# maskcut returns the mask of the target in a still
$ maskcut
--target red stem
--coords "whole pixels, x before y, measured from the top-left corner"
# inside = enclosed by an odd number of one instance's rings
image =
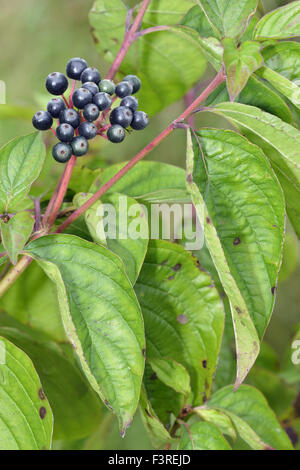
[[[201,94],[197,99],[193,101],[184,112],[161,133],[150,143],[131,160],[102,187],[84,204],[70,215],[57,229],[55,233],[61,233],[72,223],[79,217],[91,206],[109,189],[118,181],[134,166],[155,148],[176,128],[176,124],[184,120],[199,106],[202,101],[206,100],[210,93],[218,87],[221,83],[225,81],[225,76],[222,69],[215,78]]]

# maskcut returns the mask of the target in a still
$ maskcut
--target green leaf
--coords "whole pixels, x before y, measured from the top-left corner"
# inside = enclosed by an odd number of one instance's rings
[[[107,249],[70,235],[55,235],[43,237],[32,242],[27,247],[26,253],[38,261],[41,266],[57,286],[60,308],[66,332],[78,355],[84,372],[93,387],[108,407],[112,409],[119,419],[121,432],[124,433],[131,422],[138,403],[144,366],[144,335],[142,315],[131,285],[126,275],[121,260]]]
[[[294,1],[265,15],[258,23],[254,32],[254,38],[260,40],[272,38],[273,39],[282,39],[300,36],[300,1]]]
[[[228,435],[234,440],[236,439],[236,432],[232,422],[228,416],[224,412],[213,409],[208,409],[205,405],[195,409],[195,412],[205,421],[212,424],[218,428],[222,433]]]
[[[183,169],[172,165],[156,162],[143,161],[134,166],[125,176],[118,181],[108,193],[113,192],[123,193],[136,199],[153,202],[167,201],[171,202],[178,201],[178,194],[180,200],[186,201],[188,196],[186,191],[185,180],[185,174]],[[124,162],[119,164],[113,165],[104,170],[101,179],[101,185],[107,183],[125,164]]]
[[[182,426],[182,435],[180,439],[179,446],[179,450],[231,450],[230,446],[223,436],[221,432],[212,424],[207,422],[197,422],[188,427],[188,429]]]
[[[50,449],[52,439],[53,419],[52,412],[46,397],[43,392],[40,380],[32,363],[26,354],[6,339],[1,337],[0,340],[0,407],[1,411],[0,416],[0,450],[35,450]]]
[[[101,403],[97,396],[83,376],[78,367],[69,360],[64,353],[55,343],[42,341],[38,340],[27,331],[22,331],[22,325],[20,329],[4,326],[0,326],[0,334],[11,341],[28,355],[32,361],[39,375],[45,393],[48,399],[52,409],[54,417],[54,439],[65,439],[69,440],[82,438],[91,434],[98,426],[102,416],[101,407]],[[72,357],[72,351],[70,351]]]
[[[90,189],[94,183],[98,180],[101,173],[103,169],[91,170],[90,168],[83,166],[81,167],[75,166],[73,170],[71,178],[69,184],[69,189],[73,190],[75,193],[86,192],[90,192]]]
[[[247,385],[242,385],[235,393],[232,386],[228,386],[216,392],[206,404],[207,408],[214,408],[227,414],[236,427],[237,432],[240,436],[248,445],[254,449],[267,449],[274,448],[277,450],[291,450],[292,448],[290,441],[287,435],[280,426],[273,411],[269,407],[268,403],[261,393],[256,389]]]
[[[163,425],[159,420],[147,397],[146,391],[144,386],[142,386],[140,401],[140,409],[143,422],[149,434],[152,443],[155,448],[164,448],[167,444],[172,442],[172,439],[170,435]]]
[[[98,202],[85,212],[85,221],[93,239],[95,242],[108,247],[111,251],[117,254],[122,259],[127,274],[132,284],[134,284],[138,276],[144,260],[147,251],[148,241],[148,226],[143,209],[134,199],[122,194],[113,193],[110,195],[106,195]],[[77,194],[74,199],[75,205],[80,206],[93,195],[91,194]],[[105,204],[109,205],[108,213],[105,217]],[[105,228],[108,224],[108,233],[105,233]]]
[[[226,37],[236,38],[241,36],[244,32],[251,18],[255,12],[257,7],[257,0],[197,0],[203,10],[215,33],[219,39]]]
[[[278,73],[282,75],[287,79],[293,82],[299,81],[300,73],[300,44],[296,42],[286,41],[282,42],[278,42],[277,44],[266,47],[262,50],[262,54],[264,59],[265,65]]]
[[[236,386],[242,382],[253,364],[259,351],[259,343],[268,324],[274,306],[274,292],[281,261],[285,215],[283,195],[275,175],[261,150],[248,142],[245,138],[231,131],[204,129],[197,133],[197,138],[188,135],[187,162],[187,182],[200,220],[204,225],[204,231],[208,247],[224,289],[229,299],[235,330],[238,368]]]
[[[142,29],[159,25],[170,26],[169,30],[156,32],[140,37],[131,47],[121,65],[120,70],[121,75],[137,74],[143,82],[142,90],[138,94],[138,98],[143,108],[148,114],[153,115],[184,96],[189,89],[196,83],[204,72],[206,67],[206,62],[199,43],[197,33],[191,29],[181,26],[176,26],[183,17],[189,8],[195,4],[195,0],[152,0],[143,21]],[[103,55],[107,61],[112,62],[122,43],[124,36],[124,26],[126,21],[127,9],[121,0],[96,0],[90,14],[90,20],[94,40],[98,51]]]
[[[154,358],[149,360],[151,366],[154,371],[159,379],[166,385],[172,388],[177,392],[182,394],[187,398],[191,391],[190,386],[190,378],[188,373],[186,369],[181,364],[177,362],[172,359],[162,358]]]
[[[299,131],[291,125],[285,123],[275,116],[262,111],[256,107],[233,103],[223,103],[216,106],[214,112],[219,113],[227,118],[243,132],[248,138],[261,147],[270,160],[285,194],[288,215],[299,237],[300,235],[300,211],[299,207],[300,189],[300,155],[299,151],[300,141]]]
[[[0,212],[12,211],[17,205],[26,195],[29,191],[32,184],[38,177],[43,166],[45,155],[44,145],[40,133],[35,133],[22,137],[15,138],[0,149]]]
[[[245,87],[251,75],[259,68],[263,65],[263,59],[260,52],[261,46],[258,42],[250,41],[243,42],[241,46],[237,48],[235,41],[229,37],[223,40],[224,48],[224,62],[226,70],[227,80],[227,88],[231,101],[233,101]]]
[[[172,359],[184,366],[190,375],[192,392],[191,402],[200,405],[210,393],[215,369],[219,352],[224,322],[224,311],[220,300],[209,275],[199,270],[197,266],[197,260],[180,246],[163,240],[151,240],[149,244],[147,255],[135,288],[144,315],[147,347],[147,359],[151,360],[165,358]]]
[[[262,67],[257,73],[262,78],[267,81],[278,91],[287,98],[300,110],[300,88],[294,83],[281,75],[270,68],[266,67]]]
[[[17,259],[20,252],[24,247],[32,232],[34,224],[34,220],[28,212],[20,212],[13,217],[5,224],[2,219],[0,224],[1,230],[2,242],[4,247],[7,251],[9,255],[10,259],[13,264],[17,264]]]

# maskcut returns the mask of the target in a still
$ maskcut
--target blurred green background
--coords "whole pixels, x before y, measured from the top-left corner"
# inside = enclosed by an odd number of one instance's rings
[[[6,105],[0,105],[0,146],[16,136],[27,134],[32,131],[31,116],[37,109],[43,108],[48,99],[44,84],[45,78],[52,71],[64,71],[66,63],[70,57],[82,56],[92,65],[100,69],[103,77],[110,66],[97,54],[93,42],[88,21],[88,13],[94,0],[11,0],[7,2],[1,1],[0,30],[1,28],[0,46],[1,53],[0,78],[6,85]],[[300,321],[300,277],[299,244],[289,226],[282,272],[277,294],[276,308],[265,338],[281,356],[290,344],[293,333],[293,326]],[[92,156],[87,159],[87,164],[95,166],[129,159],[174,119],[183,109],[185,103],[179,102],[152,119],[146,132],[133,134],[120,146],[109,145],[103,140],[92,147]],[[151,153],[148,159],[162,161],[184,167],[185,162],[185,135],[183,131],[178,130]],[[109,441],[108,448],[129,449],[149,448],[150,444],[138,417],[129,430],[125,439],[121,441],[115,422],[108,424],[113,426],[113,434]],[[49,157],[36,189],[50,187],[54,184],[62,168]],[[266,12],[288,2],[277,0],[265,0],[260,3],[261,11]],[[216,126],[215,118],[203,113],[199,125]],[[23,106],[18,118],[9,116],[14,113],[14,106]],[[52,135],[47,135],[44,140],[48,146],[54,141]],[[212,71],[208,70],[203,78],[203,82],[210,77]],[[136,2],[128,0],[127,4]]]

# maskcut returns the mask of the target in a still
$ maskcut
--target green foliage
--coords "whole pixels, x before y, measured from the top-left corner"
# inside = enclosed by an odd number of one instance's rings
[[[230,446],[221,433],[215,426],[210,423],[206,422],[198,422],[193,424],[190,428],[186,429],[184,426],[182,429],[182,435],[180,439],[179,446],[179,450],[231,450]]]
[[[10,259],[13,264],[16,264],[18,256],[20,252],[24,247],[31,234],[34,225],[34,221],[30,214],[26,212],[20,212],[11,219],[6,223],[0,221],[1,232],[2,242],[4,247],[7,251],[9,255]]]
[[[300,27],[299,23],[300,7],[300,1],[294,1],[265,15],[258,23],[254,32],[254,38],[261,40],[272,38],[273,39],[283,39],[300,36]]]

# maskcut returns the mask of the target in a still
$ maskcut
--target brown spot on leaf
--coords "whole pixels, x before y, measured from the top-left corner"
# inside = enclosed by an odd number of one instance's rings
[[[236,246],[240,244],[241,243],[241,239],[238,237],[236,237],[233,242],[233,245]]]
[[[188,183],[191,184],[193,182],[193,178],[192,174],[187,174],[187,177],[186,178]]]
[[[8,214],[4,214],[0,216],[0,217],[4,223],[8,223],[10,219],[10,216]]]
[[[177,321],[181,324],[186,324],[189,320],[186,315],[182,314],[181,313],[178,317],[177,315]]]
[[[143,348],[142,353],[142,354],[145,359],[146,355],[146,350],[147,349]]]
[[[276,289],[275,285],[274,287],[271,288],[271,292],[274,296],[275,295]]]
[[[176,275],[172,275],[168,277],[168,279],[169,281],[174,280],[175,276]]]
[[[209,225],[210,224],[212,223],[210,218],[208,217],[206,217],[206,221]]]
[[[203,360],[202,363],[203,368],[206,368],[207,366],[207,360]]]
[[[42,388],[40,388],[38,392],[38,395],[41,400],[44,400],[46,397]]]
[[[111,410],[113,409],[109,402],[107,402],[109,401],[105,399],[104,402],[107,407]]]
[[[45,407],[40,407],[39,412],[39,416],[40,414],[41,419],[44,419],[46,415],[47,411]]]
[[[180,270],[182,266],[182,265],[183,264],[179,263],[177,264],[173,267],[174,272],[175,271],[176,272]]]
[[[238,314],[241,314],[242,312],[242,310],[237,306],[235,306],[235,309]]]

